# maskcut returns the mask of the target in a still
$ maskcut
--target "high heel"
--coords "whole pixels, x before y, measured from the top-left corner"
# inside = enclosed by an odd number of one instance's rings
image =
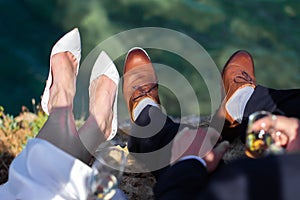
[[[75,28],[69,32],[56,42],[52,49],[50,57],[50,64],[49,73],[45,88],[43,94],[41,102],[41,106],[44,112],[49,116],[48,105],[50,94],[50,88],[52,84],[51,60],[52,56],[58,53],[64,52],[68,52],[72,53],[75,57],[77,61],[78,65],[77,64],[77,69],[76,76],[78,73],[80,60],[81,58],[81,41],[79,32],[78,28]]]
[[[114,102],[113,107],[113,117],[111,125],[111,132],[107,140],[110,140],[116,135],[118,126],[117,115],[117,105],[118,89],[118,85],[120,77],[115,65],[108,55],[107,55],[105,51],[102,51],[96,60],[93,67],[90,78],[90,84],[96,79],[102,75],[105,75],[112,80],[113,80],[117,87],[115,94]]]

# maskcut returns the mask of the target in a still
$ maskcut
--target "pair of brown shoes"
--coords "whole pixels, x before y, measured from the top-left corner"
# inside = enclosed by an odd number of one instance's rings
[[[138,104],[142,100],[147,97],[151,99],[156,103],[159,104],[160,102],[158,94],[158,86],[157,77],[150,59],[146,52],[140,48],[134,48],[128,52],[125,62],[124,71],[123,90],[125,102],[127,103],[128,109],[133,121],[133,110]],[[225,91],[224,100],[218,112],[218,116],[225,118],[229,122],[229,126],[234,127],[239,123],[236,120],[232,118],[225,108],[227,102],[238,89],[247,86],[256,87],[256,82],[254,72],[254,66],[252,57],[247,51],[238,51],[229,58],[222,71],[222,77]]]

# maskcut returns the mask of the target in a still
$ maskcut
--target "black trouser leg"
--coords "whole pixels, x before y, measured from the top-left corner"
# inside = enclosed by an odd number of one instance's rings
[[[258,85],[255,89],[253,94],[247,103],[243,117],[248,118],[253,112],[261,110],[265,110],[271,112],[275,114],[284,115],[289,117],[293,117],[300,118],[300,105],[299,107],[300,99],[300,89],[279,90],[267,88],[262,86]]]
[[[175,136],[180,128],[180,124],[175,123],[159,109],[155,107],[151,106],[146,106],[143,110],[135,122],[132,126],[132,132],[128,142],[128,148],[130,152],[135,153],[135,157],[139,160],[143,162],[155,176],[157,178],[168,166],[170,162],[171,153],[172,141]],[[144,154],[142,153],[153,153],[153,155]],[[158,168],[156,166],[164,166]]]
[[[254,112],[263,110],[268,111],[274,114],[287,116],[288,117],[295,117],[300,119],[300,105],[299,107],[300,99],[300,89],[278,90],[265,87],[258,85],[255,89],[245,108],[244,114],[243,115],[243,119],[241,124],[234,128],[227,128],[226,123],[222,132],[223,135],[239,135],[244,142],[248,121],[248,117]]]

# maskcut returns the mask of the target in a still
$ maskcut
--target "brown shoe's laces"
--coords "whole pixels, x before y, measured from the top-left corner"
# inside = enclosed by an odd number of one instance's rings
[[[234,82],[237,83],[248,83],[255,84],[254,81],[247,72],[243,71],[242,70],[241,75],[239,75],[234,78]]]
[[[136,94],[137,90],[139,95],[135,97],[132,98],[132,101],[135,101],[141,97],[145,96],[149,93],[154,89],[158,87],[158,86],[157,82],[156,84],[150,84],[153,86],[148,89],[147,88],[147,86],[149,86],[148,84],[143,86],[135,86],[132,88],[136,90],[135,92]],[[146,88],[147,90],[145,90]]]

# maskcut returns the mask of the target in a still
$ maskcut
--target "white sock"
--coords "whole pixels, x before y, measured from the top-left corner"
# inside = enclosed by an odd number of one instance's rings
[[[155,107],[159,108],[161,107],[150,98],[143,98],[145,99],[141,100],[133,111],[133,120],[135,121],[146,106],[150,105]]]
[[[243,114],[247,103],[254,91],[254,88],[250,86],[247,86],[237,90],[232,96],[226,104],[226,109],[229,115],[235,120],[240,123],[242,122]]]

